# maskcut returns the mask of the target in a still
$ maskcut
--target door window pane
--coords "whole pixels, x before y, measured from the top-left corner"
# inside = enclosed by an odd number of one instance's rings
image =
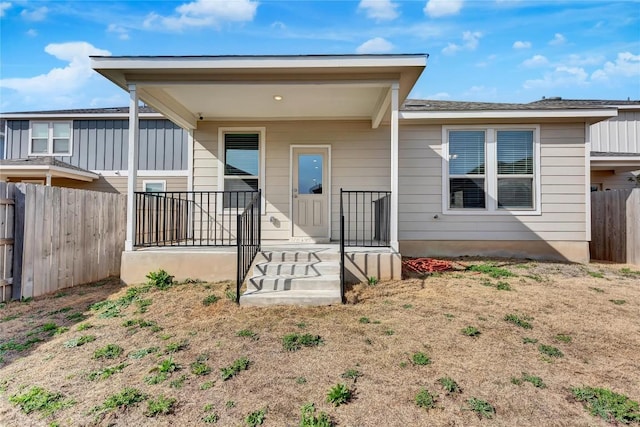
[[[323,190],[323,154],[298,154],[298,194],[322,194]]]

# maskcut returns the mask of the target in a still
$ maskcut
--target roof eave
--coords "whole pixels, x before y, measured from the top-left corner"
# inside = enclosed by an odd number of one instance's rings
[[[490,120],[513,119],[579,119],[588,121],[593,123],[617,116],[617,110],[609,108],[607,109],[582,109],[578,110],[574,109],[550,110],[492,110],[470,111],[401,111],[399,117],[404,120],[438,121],[447,120]]]

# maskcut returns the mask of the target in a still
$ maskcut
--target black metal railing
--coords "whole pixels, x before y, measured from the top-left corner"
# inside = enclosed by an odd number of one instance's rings
[[[342,301],[345,302],[345,247],[390,247],[390,207],[391,191],[347,191],[340,188],[340,284]]]
[[[354,247],[390,247],[390,233],[391,191],[349,191],[341,189],[340,197],[341,211],[341,216],[344,216],[344,245]]]
[[[255,197],[258,192],[254,191],[183,191],[179,192],[135,192],[135,205],[136,219],[134,241],[135,247],[170,246],[234,246],[238,243],[236,238],[237,214],[245,210]]]
[[[256,255],[260,251],[261,235],[261,192],[259,189],[243,212],[237,215],[237,272],[236,295],[236,301],[239,305],[240,299],[240,290],[243,283]]]

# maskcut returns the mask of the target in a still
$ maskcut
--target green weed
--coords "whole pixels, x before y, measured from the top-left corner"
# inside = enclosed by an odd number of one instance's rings
[[[352,390],[343,383],[339,383],[331,387],[327,395],[326,401],[333,404],[336,407],[349,402],[352,396]]]
[[[200,389],[203,390],[207,390],[213,387],[215,383],[215,381],[207,381],[202,384],[201,383]]]
[[[527,374],[528,373],[523,373],[522,375],[522,379],[523,381],[531,383],[534,387],[539,388],[546,388],[546,385],[540,377]]]
[[[626,303],[626,300],[616,299],[614,299],[609,300],[609,301],[616,305],[622,305]]]
[[[238,300],[238,296],[235,291],[229,289],[225,291],[225,297],[232,302],[236,303]]]
[[[282,338],[282,342],[283,348],[287,351],[296,351],[303,347],[311,347],[318,346],[324,342],[319,335],[303,334],[292,333],[286,335]]]
[[[370,323],[370,319],[367,317],[361,317],[360,316],[359,323],[366,324]]]
[[[529,321],[534,319],[532,318],[527,316],[523,316],[521,317],[515,314],[508,314],[504,316],[504,320],[517,326],[521,327],[525,329],[532,329],[532,325]]]
[[[355,382],[358,378],[362,376],[361,372],[355,369],[349,369],[342,373],[341,376],[342,378],[347,379],[351,379]]]
[[[134,351],[128,354],[128,358],[133,359],[140,359],[144,357],[149,354],[155,353],[159,351],[159,347],[151,347],[147,348]]]
[[[509,283],[501,281],[499,281],[496,285],[496,289],[500,290],[511,291],[512,289]]]
[[[63,343],[64,347],[68,348],[79,347],[87,343],[95,341],[96,337],[92,335],[82,335],[82,336],[71,339]]]
[[[241,372],[248,369],[251,363],[249,359],[245,357],[241,357],[243,358],[236,359],[231,365],[227,367],[221,368],[221,376],[224,381],[228,380],[232,378]]]
[[[621,267],[620,274],[622,274],[623,276],[632,277],[640,277],[640,271],[631,270],[630,268],[626,267],[622,268]]]
[[[165,270],[161,269],[154,272],[147,273],[146,278],[148,279],[147,284],[152,286],[160,290],[165,290],[169,288],[174,284],[173,279],[174,277],[170,275]]]
[[[541,344],[540,344],[538,348],[540,352],[541,353],[547,356],[551,357],[560,358],[564,356],[564,354],[557,348],[552,346]]]
[[[203,423],[208,424],[216,424],[219,419],[219,415],[216,413],[213,413],[205,415],[202,419],[201,419]]]
[[[430,357],[424,353],[422,352],[417,352],[412,355],[412,361],[414,365],[424,366],[432,363]]]
[[[14,320],[20,317],[20,315],[18,314],[14,314],[12,315],[8,315],[1,318],[0,319],[0,323],[4,322],[8,322],[12,320]]]
[[[314,403],[308,403],[303,405],[301,409],[301,414],[300,427],[329,427],[334,426],[329,416],[324,412],[320,412],[316,415],[316,409]]]
[[[300,384],[300,385],[308,383],[305,377],[297,377],[295,381],[296,381],[296,384]]]
[[[369,277],[368,276],[367,281],[368,285],[373,286],[377,285],[379,281],[379,280],[377,277],[373,276]]]
[[[105,368],[97,371],[91,372],[86,376],[90,381],[107,379],[116,373],[122,372],[122,370],[129,364],[123,363],[116,366],[110,367]]]
[[[491,419],[495,414],[495,408],[488,402],[484,400],[472,397],[466,401],[469,406],[468,409],[474,411],[481,418],[486,418]]]
[[[437,396],[431,393],[426,389],[422,388],[416,395],[415,398],[415,402],[418,407],[426,409],[430,409],[434,408],[437,400]]]
[[[245,424],[249,427],[255,427],[259,425],[262,425],[264,421],[266,412],[266,409],[259,409],[261,410],[254,411],[247,415],[244,420]]]
[[[9,397],[9,402],[19,406],[22,411],[26,414],[29,414],[33,412],[39,412],[46,416],[50,415],[57,411],[70,406],[74,404],[75,402],[71,400],[65,400],[63,395],[60,393],[54,393],[40,387],[35,386],[30,388],[27,392]]]
[[[604,278],[604,276],[601,272],[587,271],[587,274],[592,277],[597,278]]]
[[[458,385],[456,381],[449,377],[442,377],[438,379],[438,381],[448,396],[449,395],[451,394],[460,393],[461,389],[459,385]]]
[[[13,339],[2,343],[0,343],[0,353],[8,351],[15,351],[19,352],[27,350],[31,348],[35,344],[44,340],[37,338],[29,338],[24,343],[20,343]]]
[[[202,303],[204,306],[208,306],[213,304],[217,302],[217,301],[221,298],[213,294],[208,296],[203,299]]]
[[[85,319],[86,319],[86,317],[83,313],[79,312],[75,312],[77,313],[72,313],[66,316],[66,320],[75,322],[77,321],[81,321]]]
[[[598,293],[604,293],[605,291],[603,289],[595,287],[589,287],[589,289],[594,291]]]
[[[176,398],[167,398],[162,395],[155,399],[150,399],[147,403],[147,409],[144,416],[151,417],[155,417],[159,415],[167,415],[172,413],[176,402]]]
[[[179,389],[182,388],[187,378],[187,376],[185,375],[181,375],[180,377],[170,382],[170,387],[173,388]]]
[[[472,326],[468,326],[461,330],[462,334],[468,336],[472,337],[476,337],[480,335],[481,333],[476,327]]]
[[[78,331],[84,331],[90,329],[94,327],[92,324],[88,323],[84,323],[79,325],[78,325],[76,329]]]
[[[105,346],[94,351],[93,359],[112,359],[116,358],[122,354],[123,348],[118,345],[114,344],[109,344]]]
[[[254,340],[257,340],[257,334],[254,332],[248,329],[244,329],[239,331],[235,334],[239,337],[245,337],[250,338]]]
[[[101,411],[99,410],[108,411],[120,408],[126,409],[128,407],[133,406],[147,399],[147,396],[139,390],[134,388],[126,387],[120,392],[112,395],[105,400],[101,406],[94,408],[94,410]]]
[[[557,342],[558,341],[565,343],[569,343],[572,341],[572,337],[570,335],[564,334],[559,334],[554,337],[554,338]]]
[[[523,343],[526,344],[534,344],[538,342],[538,339],[531,338],[527,337],[523,337]]]
[[[571,390],[573,395],[577,401],[582,402],[591,415],[600,417],[605,420],[610,421],[614,420],[624,424],[640,423],[640,410],[638,402],[634,401],[623,395],[604,388],[580,387],[576,387]]]
[[[181,340],[183,341],[169,343],[165,348],[165,353],[169,354],[170,353],[175,353],[179,351],[185,350],[188,346],[189,344],[187,340]]]
[[[488,275],[493,278],[499,278],[512,277],[517,276],[508,270],[496,266],[491,264],[481,264],[479,265],[471,265],[466,269],[470,271],[483,273]]]
[[[204,363],[197,361],[198,362],[193,362],[190,366],[191,373],[198,376],[202,376],[207,375],[211,372],[211,368],[207,365]]]

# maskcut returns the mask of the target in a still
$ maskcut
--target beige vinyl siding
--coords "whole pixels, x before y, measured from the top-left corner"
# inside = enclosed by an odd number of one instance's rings
[[[99,179],[92,182],[86,182],[63,178],[52,178],[52,185],[57,186],[80,189],[105,192],[111,192],[125,194],[127,193],[127,177],[108,177],[100,176]],[[166,180],[166,191],[187,191],[187,176],[179,177],[172,176],[166,177],[163,176],[145,177],[137,177],[137,191],[143,191],[143,180],[151,180],[155,181],[160,180]]]
[[[390,190],[390,130],[387,126],[372,130],[370,121],[284,121],[279,122],[210,122],[201,124],[194,134],[194,191],[212,191],[217,189],[218,128],[264,127],[266,131],[266,161],[265,182],[259,183],[266,197],[266,210],[263,219],[262,235],[264,239],[288,239],[291,234],[291,223],[289,218],[290,200],[290,145],[331,145],[331,239],[339,239],[339,196],[340,188],[347,190]]]
[[[629,181],[629,178],[634,178],[635,174],[631,172],[616,173],[612,170],[604,170],[600,171],[591,171],[591,185],[600,185],[600,190],[624,189],[628,189],[637,187],[635,181]]]
[[[440,125],[402,125],[400,130],[399,225],[399,240],[501,240],[508,241],[531,240],[562,241],[586,241],[586,182],[584,132],[584,123],[558,124],[540,124],[541,150],[541,189],[542,215],[522,215],[518,216],[478,214],[460,215],[442,215],[442,153],[441,148],[442,130]]]
[[[618,115],[605,121],[591,125],[591,142],[593,151],[627,153],[640,153],[640,110],[619,110]]]

